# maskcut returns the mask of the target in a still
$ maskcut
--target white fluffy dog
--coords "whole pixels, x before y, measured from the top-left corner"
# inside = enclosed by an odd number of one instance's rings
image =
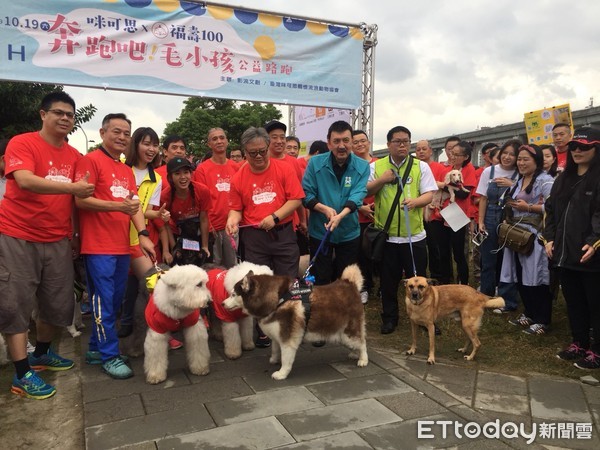
[[[214,313],[214,317],[217,321],[215,328],[221,326],[225,357],[232,359],[238,359],[242,354],[242,350],[253,350],[255,346],[253,337],[254,327],[254,322],[252,317],[244,313],[241,309],[229,310],[224,307],[223,303],[229,296],[234,295],[234,285],[240,281],[251,271],[256,274],[273,275],[272,271],[268,266],[258,265],[248,262],[242,262],[229,269],[217,268],[208,270],[209,281],[208,286],[212,296],[212,306]],[[214,335],[218,337],[218,332]]]
[[[185,265],[174,267],[162,274],[157,282],[145,312],[148,328],[144,344],[144,369],[147,383],[156,384],[166,380],[168,363],[168,342],[171,332],[183,328],[187,360],[190,372],[196,375],[205,375],[209,373],[210,352],[208,345],[208,336],[205,324],[200,316],[200,309],[206,307],[211,299],[210,293],[207,288],[208,276],[206,271],[195,265]]]

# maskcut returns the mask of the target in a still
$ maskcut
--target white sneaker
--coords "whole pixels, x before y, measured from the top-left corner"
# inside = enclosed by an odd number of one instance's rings
[[[360,294],[362,304],[367,304],[369,299],[369,293],[366,291],[362,291]]]

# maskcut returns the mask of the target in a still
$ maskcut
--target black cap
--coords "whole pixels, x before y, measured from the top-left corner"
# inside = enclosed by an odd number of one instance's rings
[[[186,158],[177,157],[170,160],[167,164],[167,173],[170,174],[184,168],[188,168],[191,171],[195,170],[193,166]]]
[[[576,142],[582,144],[590,145],[595,144],[600,144],[600,129],[595,127],[583,127],[575,130],[574,134],[570,142]]]
[[[276,120],[272,120],[267,123],[266,123],[264,127],[267,132],[268,133],[269,133],[274,130],[280,129],[284,131],[284,133],[287,132],[287,126],[281,122]]]

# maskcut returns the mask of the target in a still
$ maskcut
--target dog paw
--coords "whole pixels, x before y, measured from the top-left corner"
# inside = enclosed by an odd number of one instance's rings
[[[270,376],[275,380],[283,380],[287,378],[287,374],[284,373],[280,370],[275,372]]]
[[[269,360],[269,363],[272,364],[276,364],[280,363],[280,359],[278,358],[271,357]]]
[[[194,368],[195,369],[190,368],[190,372],[194,375],[201,376],[207,375],[210,371],[209,367],[208,366],[204,366],[206,367]]]
[[[368,359],[366,358],[364,359],[359,359],[357,363],[357,366],[360,367],[364,367],[368,365]]]
[[[146,382],[149,384],[158,384],[166,380],[166,376],[161,376],[149,374],[146,378]]]
[[[237,353],[239,352],[231,353],[225,352],[225,355],[228,359],[233,360],[240,358],[242,354],[241,352]]]
[[[470,355],[466,355],[465,354],[464,359],[468,361],[471,361],[475,358]]]
[[[433,358],[428,358],[427,360],[427,364],[432,365],[436,364],[435,363],[435,359]]]
[[[249,343],[251,344],[242,345],[242,349],[245,351],[250,351],[255,349],[255,344],[253,343]]]
[[[464,348],[460,348],[455,351],[462,353],[466,353],[467,352],[467,348],[463,347]]]
[[[411,356],[409,355],[414,355],[416,353],[416,349],[414,348],[410,348],[412,349],[407,350],[405,354]]]

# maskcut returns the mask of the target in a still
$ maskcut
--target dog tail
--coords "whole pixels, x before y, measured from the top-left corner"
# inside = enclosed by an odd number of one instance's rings
[[[505,302],[503,298],[501,297],[493,297],[486,300],[485,304],[485,308],[502,308],[505,306]]]
[[[341,276],[341,279],[346,280],[354,284],[359,292],[361,292],[363,287],[363,277],[361,272],[357,264],[352,264],[354,265],[347,266],[344,270]]]

